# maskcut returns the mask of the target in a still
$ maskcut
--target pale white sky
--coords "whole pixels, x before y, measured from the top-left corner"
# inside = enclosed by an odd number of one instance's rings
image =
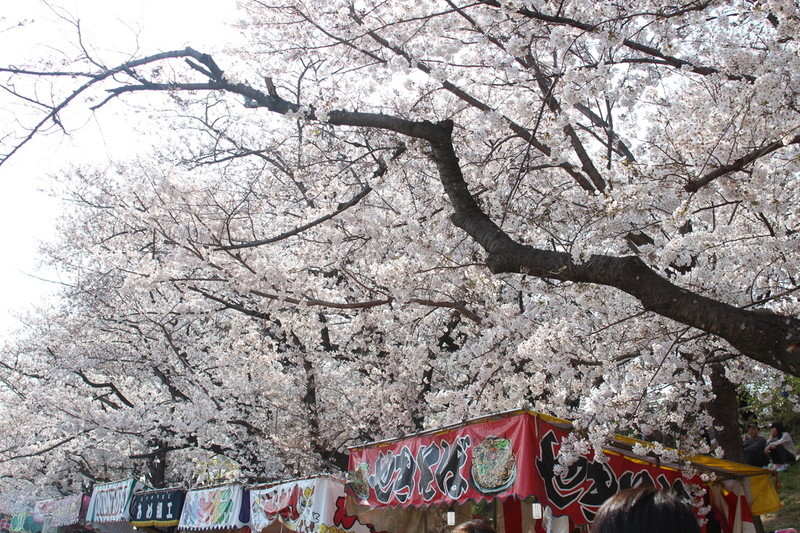
[[[106,158],[132,146],[129,132],[116,126],[122,122],[130,126],[128,120],[118,121],[112,108],[70,124],[77,130],[69,137],[53,134],[40,138],[26,147],[0,169],[0,227],[5,228],[3,245],[0,249],[0,339],[15,325],[14,315],[24,308],[42,302],[53,285],[39,280],[34,276],[53,277],[52,273],[36,271],[38,241],[51,235],[55,206],[41,190],[47,188],[47,177],[65,166],[67,160],[97,160]],[[210,53],[221,50],[231,34],[230,24],[236,21],[235,0],[49,0],[49,4],[58,12],[80,20],[83,43],[113,64],[114,57],[142,55],[189,46]],[[62,20],[40,0],[5,1],[0,11],[0,65],[18,65],[25,59],[51,57],[63,50],[72,51],[77,29]],[[10,120],[9,109],[0,108],[0,120]]]

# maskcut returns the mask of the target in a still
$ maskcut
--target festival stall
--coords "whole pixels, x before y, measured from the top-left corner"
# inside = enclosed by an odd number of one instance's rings
[[[94,488],[86,514],[86,522],[91,524],[91,528],[102,533],[130,533],[134,531],[130,523],[130,505],[134,494],[149,488],[134,478],[115,482],[97,485]]]
[[[186,491],[182,489],[170,488],[157,490],[143,491],[134,495],[131,505],[131,525],[138,529],[150,529],[166,531],[174,531],[179,523],[183,508]]]
[[[346,498],[344,482],[325,476],[291,481],[253,488],[250,492],[250,523],[253,533],[280,533],[289,531],[299,533],[371,533],[369,527],[361,524],[356,517],[348,515],[346,509]]]
[[[374,524],[378,530],[393,533],[443,530],[443,516],[448,515],[448,525],[479,516],[490,519],[500,533],[545,532],[568,532],[578,528],[587,529],[600,505],[613,494],[626,488],[647,485],[668,489],[688,497],[709,485],[698,473],[713,473],[718,481],[711,490],[721,493],[734,489],[740,495],[737,505],[746,505],[750,514],[770,513],[781,506],[766,470],[709,458],[693,457],[687,459],[687,465],[669,464],[655,456],[635,454],[635,445],[646,446],[644,442],[622,437],[614,439],[603,458],[596,458],[590,453],[580,455],[566,468],[561,468],[558,461],[562,442],[572,429],[570,422],[530,411],[515,411],[490,416],[441,429],[392,440],[351,448],[347,489],[354,499],[351,513]],[[718,484],[723,481],[731,486],[723,490]]]
[[[178,531],[224,531],[239,530],[249,526],[250,519],[249,490],[240,484],[230,484],[222,486],[189,490],[186,494],[183,508],[178,526]]]
[[[90,501],[90,496],[82,494],[78,494],[62,498],[37,501],[33,511],[34,519],[42,524],[42,533],[82,533],[87,531],[85,520],[87,511]]]

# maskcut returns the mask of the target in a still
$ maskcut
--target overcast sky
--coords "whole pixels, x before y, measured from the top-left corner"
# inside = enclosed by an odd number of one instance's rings
[[[16,324],[12,316],[20,310],[42,301],[53,284],[38,280],[37,276],[52,278],[53,274],[45,271],[37,273],[37,242],[51,235],[55,206],[41,190],[47,188],[47,177],[64,167],[66,159],[96,160],[111,157],[128,142],[125,131],[118,128],[113,112],[104,108],[102,113],[88,117],[73,136],[49,135],[26,147],[0,169],[0,227],[4,228],[4,242],[0,252],[0,337]],[[84,43],[100,53],[112,57],[115,52],[142,55],[189,46],[211,53],[222,48],[231,31],[228,25],[236,19],[235,0],[49,0],[54,9],[79,20]],[[0,12],[0,65],[15,65],[30,57],[45,57],[66,46],[76,35],[75,27],[59,20],[55,12],[39,0],[23,0],[16,2],[5,1]],[[9,120],[8,109],[0,109],[0,120]]]

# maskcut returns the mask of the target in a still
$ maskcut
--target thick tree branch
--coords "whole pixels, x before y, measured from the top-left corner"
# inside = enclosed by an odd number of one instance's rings
[[[130,408],[133,408],[134,406],[119,390],[114,384],[110,382],[102,383],[97,383],[93,382],[81,371],[75,371],[74,373],[80,377],[86,384],[93,388],[109,388],[116,397],[125,405]]]
[[[332,125],[382,129],[429,142],[440,179],[454,211],[451,218],[456,226],[463,230],[488,253],[487,264],[493,273],[514,272],[547,279],[604,285],[617,288],[637,298],[645,309],[725,339],[744,355],[793,375],[800,375],[800,321],[794,318],[745,310],[686,291],[658,275],[636,257],[593,256],[586,262],[576,263],[569,254],[528,246],[517,242],[497,226],[475,201],[463,177],[452,140],[453,122],[445,121],[437,124],[427,121],[414,121],[379,113],[368,113],[337,110],[318,117],[315,109],[286,101],[273,91],[263,92],[244,84],[227,82],[209,56],[188,48],[184,50],[153,56],[138,63],[152,62],[155,58],[191,57],[207,67],[209,72],[220,77],[207,84],[134,85],[130,90],[222,90],[243,96],[251,107],[262,107],[279,114],[302,117],[309,120],[321,119]],[[342,309],[363,309],[391,303],[390,298],[367,302],[343,303],[306,299],[284,298],[253,289],[252,295],[293,303]]]
[[[614,287],[637,298],[645,309],[684,324],[723,338],[744,355],[792,375],[800,375],[800,321],[796,318],[740,309],[725,303],[713,300],[680,288],[657,274],[636,256],[616,257],[595,255],[583,263],[576,263],[569,254],[527,246],[515,241],[498,227],[478,206],[470,194],[463,178],[453,146],[447,135],[443,134],[437,142],[431,142],[435,160],[446,192],[455,211],[451,218],[455,225],[467,232],[488,253],[487,264],[493,273],[520,273],[545,279],[595,284]],[[441,124],[442,132],[449,132],[453,127],[448,124]]]

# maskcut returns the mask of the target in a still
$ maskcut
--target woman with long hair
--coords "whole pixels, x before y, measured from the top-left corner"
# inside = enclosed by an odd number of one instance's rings
[[[769,455],[771,461],[775,466],[777,471],[783,471],[787,470],[790,464],[795,462],[797,458],[797,451],[795,445],[791,436],[784,426],[780,422],[776,422],[771,425],[771,436],[768,440],[764,451]]]

